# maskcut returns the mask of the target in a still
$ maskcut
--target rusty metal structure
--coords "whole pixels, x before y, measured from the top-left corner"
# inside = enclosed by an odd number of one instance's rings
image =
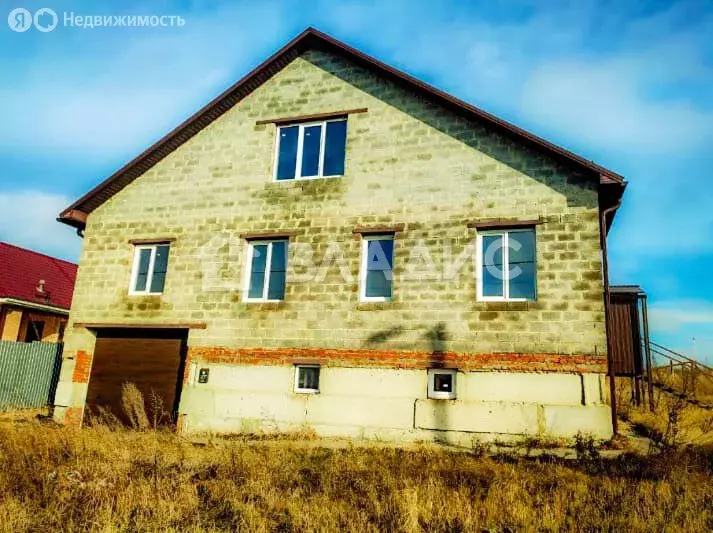
[[[646,293],[638,286],[610,286],[610,317],[611,321],[610,332],[611,363],[613,374],[618,377],[629,377],[632,382],[632,396],[637,405],[641,404],[647,395],[651,409],[653,409],[653,391],[651,349],[648,330],[647,299]]]

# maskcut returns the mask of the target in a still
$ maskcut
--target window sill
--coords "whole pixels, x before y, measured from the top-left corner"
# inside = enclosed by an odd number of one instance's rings
[[[265,185],[267,189],[276,191],[295,190],[305,194],[319,194],[328,191],[333,191],[338,192],[344,189],[347,178],[344,176],[332,176],[334,177],[312,178],[303,178],[287,180],[272,180]]]
[[[316,181],[323,180],[329,180],[342,179],[345,175],[332,175],[328,176],[321,176],[303,177],[279,180],[273,177],[272,183],[295,183]]]
[[[389,303],[393,301],[393,296],[384,296],[382,297],[378,296],[374,296],[370,297],[362,295],[360,298],[360,303]]]
[[[320,392],[319,390],[303,389],[298,389],[294,391],[296,395],[297,394],[314,395],[321,393]]]
[[[486,302],[509,303],[524,303],[537,301],[533,299],[519,298],[509,298],[487,297],[483,297],[476,300],[476,301],[481,302]]]

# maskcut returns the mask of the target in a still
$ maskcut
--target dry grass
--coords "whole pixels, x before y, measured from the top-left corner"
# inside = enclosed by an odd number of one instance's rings
[[[707,409],[689,401],[685,398],[665,391],[658,387],[653,391],[655,411],[651,413],[647,400],[644,405],[637,407],[631,402],[630,383],[628,379],[618,378],[617,383],[618,410],[620,416],[654,439],[658,445],[665,447],[685,445],[713,445],[713,409]],[[670,374],[662,371],[655,376],[656,381],[684,394],[690,398],[694,397],[690,389],[695,386],[695,398],[705,404],[713,404],[713,384],[701,378],[692,381],[679,373]]]
[[[674,372],[672,374],[666,366],[654,369],[653,373],[654,381],[664,384],[676,390],[684,392],[698,400],[704,403],[713,405],[713,376],[710,372],[692,371],[679,367],[674,368]]]
[[[644,430],[646,434],[665,446],[694,445],[713,445],[713,412],[665,394],[661,394],[655,411],[651,412],[648,407],[638,408],[632,407],[626,417],[636,426]]]
[[[489,457],[428,447],[405,450],[378,446],[337,449],[301,445],[297,441],[224,439],[197,446],[168,432],[112,430],[105,426],[79,430],[34,421],[0,421],[0,531],[90,530],[155,530],[346,531],[478,531],[484,528],[524,530],[713,530],[713,453],[690,450],[648,457],[627,457],[610,461],[591,459],[572,462],[504,457]]]

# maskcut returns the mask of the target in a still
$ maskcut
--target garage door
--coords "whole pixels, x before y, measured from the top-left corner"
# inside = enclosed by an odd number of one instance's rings
[[[88,389],[87,404],[90,413],[95,414],[100,412],[100,407],[111,412],[125,422],[129,421],[122,404],[122,390],[125,383],[134,383],[143,396],[146,409],[150,422],[157,421],[162,424],[170,423],[174,421],[182,380],[178,377],[183,373],[182,358],[185,334],[180,332],[172,331],[110,330],[98,332]]]

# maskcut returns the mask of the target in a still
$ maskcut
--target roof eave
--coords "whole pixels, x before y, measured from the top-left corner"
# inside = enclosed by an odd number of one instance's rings
[[[72,209],[68,208],[62,212],[56,220],[60,222],[75,228],[79,230],[83,230],[86,226],[86,222],[89,215],[85,212],[77,209]]]
[[[607,235],[611,228],[615,217],[621,204],[628,182],[622,179],[616,181],[612,180],[602,174],[600,177],[599,200],[599,206],[600,212],[611,207],[616,207],[608,213],[605,221]]]
[[[0,299],[0,305],[7,305],[19,307],[23,307],[53,313],[60,314],[65,316],[69,314],[70,310],[69,308],[64,307],[51,304],[46,304],[38,302],[35,302],[11,296],[2,296]]]

